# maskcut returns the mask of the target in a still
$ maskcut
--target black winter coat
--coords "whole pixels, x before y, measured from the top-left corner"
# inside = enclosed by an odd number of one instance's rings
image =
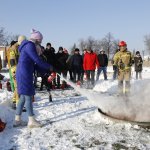
[[[52,51],[50,49],[46,49],[43,53],[43,54],[46,58],[47,59],[47,63],[48,63],[54,66],[56,65],[56,60],[57,62],[56,58],[56,54]]]
[[[106,54],[99,54],[98,57],[98,62],[99,60],[100,67],[107,67],[108,65],[108,58]]]
[[[59,71],[63,71],[68,70],[66,60],[67,62],[68,56],[69,58],[69,55],[63,52],[64,53],[59,53],[59,51],[56,55],[57,62],[58,66],[57,67]]]
[[[142,67],[143,61],[141,56],[139,55],[140,56],[136,55],[134,58],[135,71],[139,71],[138,72],[142,71]]]
[[[72,70],[77,70],[75,69],[79,70],[83,70],[83,59],[82,55],[78,54],[74,54],[73,56],[72,54],[71,61],[71,66]]]

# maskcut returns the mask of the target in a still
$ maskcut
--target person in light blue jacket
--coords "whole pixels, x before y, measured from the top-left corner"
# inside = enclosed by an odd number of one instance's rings
[[[44,73],[44,72],[53,71],[53,66],[41,60],[41,58],[39,57],[37,52],[39,51],[40,47],[39,45],[41,44],[43,37],[41,33],[40,32],[33,29],[29,41],[25,40],[23,41],[19,47],[20,56],[18,62],[16,74],[17,86],[18,93],[20,98],[17,106],[15,120],[14,126],[19,126],[24,125],[24,123],[21,119],[21,114],[24,106],[25,104],[26,108],[29,118],[28,125],[28,127],[32,128],[33,127],[40,127],[42,126],[34,117],[33,109],[32,100],[33,95],[35,95],[35,90],[33,80],[33,76],[34,70]]]

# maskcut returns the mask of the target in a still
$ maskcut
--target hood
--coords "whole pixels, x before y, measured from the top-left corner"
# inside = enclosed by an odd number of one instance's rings
[[[22,50],[22,48],[30,41],[24,40],[21,44],[18,49],[20,53]]]

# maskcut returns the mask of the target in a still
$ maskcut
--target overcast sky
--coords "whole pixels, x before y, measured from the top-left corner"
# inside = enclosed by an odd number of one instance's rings
[[[129,49],[143,50],[145,49],[144,42],[144,35],[150,34],[150,0],[123,0],[125,1],[117,0],[0,0],[1,3],[0,8],[0,27],[6,27],[4,29],[10,33],[17,34],[23,34],[29,37],[30,35],[30,30],[33,28],[40,30],[44,37],[43,42],[44,47],[47,42],[51,42],[57,51],[58,47],[62,46],[68,49],[71,48],[74,43],[78,43],[81,38],[86,39],[90,36],[96,39],[100,39],[104,37],[108,32],[111,32],[115,38],[126,41]]]

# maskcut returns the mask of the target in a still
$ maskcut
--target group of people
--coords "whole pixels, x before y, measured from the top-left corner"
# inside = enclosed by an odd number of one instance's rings
[[[26,125],[27,124],[29,128],[36,127],[41,127],[42,125],[35,119],[33,109],[33,98],[35,94],[36,81],[36,77],[40,74],[42,80],[40,89],[43,90],[43,83],[50,88],[54,87],[57,88],[62,88],[62,86],[67,86],[64,80],[61,84],[60,77],[61,73],[65,79],[66,78],[69,71],[70,80],[76,83],[83,83],[83,78],[85,75],[87,79],[86,84],[86,88],[94,87],[96,81],[98,81],[102,70],[104,74],[104,80],[107,80],[107,74],[108,58],[104,50],[100,50],[99,54],[97,54],[90,49],[85,49],[82,55],[80,54],[80,50],[77,48],[74,49],[73,54],[69,55],[67,50],[60,46],[57,53],[55,53],[55,49],[51,46],[51,42],[46,44],[46,49],[41,45],[43,36],[39,31],[33,29],[28,41],[25,36],[19,36],[18,41],[12,41],[7,51],[7,63],[8,63],[10,79],[12,91],[14,92],[13,102],[16,106],[16,113],[15,117],[14,126]],[[131,68],[132,64],[135,63],[136,78],[141,77],[142,65],[143,61],[138,50],[136,54],[135,58],[130,51],[128,51],[126,42],[122,41],[118,44],[119,48],[113,58],[114,79],[118,76],[118,85],[120,93],[128,93],[130,88]],[[21,115],[24,107],[24,104],[27,111],[29,119],[28,124],[21,119]],[[48,83],[47,77],[53,72],[57,72],[57,76],[52,82]],[[123,83],[125,80],[126,88],[123,92]],[[95,72],[97,68],[96,80],[95,77]]]
[[[32,103],[35,92],[34,74],[36,72],[40,73],[40,75],[43,79],[48,73],[49,75],[53,72],[57,72],[60,75],[61,73],[65,77],[67,77],[67,71],[71,72],[70,73],[70,79],[75,83],[82,80],[83,75],[84,71],[87,75],[87,79],[90,84],[94,85],[94,77],[96,66],[99,67],[98,56],[91,50],[87,50],[83,56],[78,52],[80,51],[77,47],[74,51],[74,54],[69,57],[68,51],[62,47],[59,47],[57,54],[54,49],[49,42],[48,44],[47,42],[46,49],[40,45],[44,36],[38,31],[34,30],[33,29],[29,40],[27,40],[25,36],[19,36],[18,41],[12,41],[7,51],[7,59],[9,70],[11,86],[14,93],[13,101],[16,106],[16,113],[15,117],[14,126],[27,125],[32,128],[33,127],[41,127],[42,125],[35,119],[33,109],[33,105]],[[22,121],[21,116],[24,106],[24,104],[28,114],[28,123]],[[59,88],[61,85],[60,80],[60,76],[57,77],[57,83],[55,79],[53,84],[55,84]],[[53,83],[48,83],[51,84]]]
[[[107,80],[107,70],[108,60],[107,55],[106,55],[104,50],[101,50],[99,55],[98,53],[98,55],[90,49],[84,49],[84,50],[83,54],[80,54],[80,52],[79,48],[76,48],[74,49],[72,54],[69,54],[67,50],[60,46],[57,53],[55,53],[55,49],[52,47],[50,43],[47,43],[46,48],[46,49],[42,51],[42,52],[39,56],[45,61],[50,64],[53,65],[58,75],[57,75],[56,79],[53,80],[53,82],[48,84],[46,82],[47,76],[43,76],[42,77],[42,81],[40,89],[43,90],[43,84],[45,84],[51,88],[62,88],[67,87],[67,84],[63,81],[64,82],[60,83],[60,75],[62,74],[64,78],[67,78],[67,74],[69,73],[70,79],[72,82],[79,84],[79,83],[82,84],[83,82],[83,78],[85,73],[87,77],[87,83],[86,87],[89,88],[93,87],[95,83],[95,71],[97,67],[98,69],[98,71],[96,79],[98,82],[101,71],[103,71],[105,80]],[[37,75],[35,74],[35,78],[39,75]],[[37,79],[36,81],[35,79],[35,84],[36,84]]]

